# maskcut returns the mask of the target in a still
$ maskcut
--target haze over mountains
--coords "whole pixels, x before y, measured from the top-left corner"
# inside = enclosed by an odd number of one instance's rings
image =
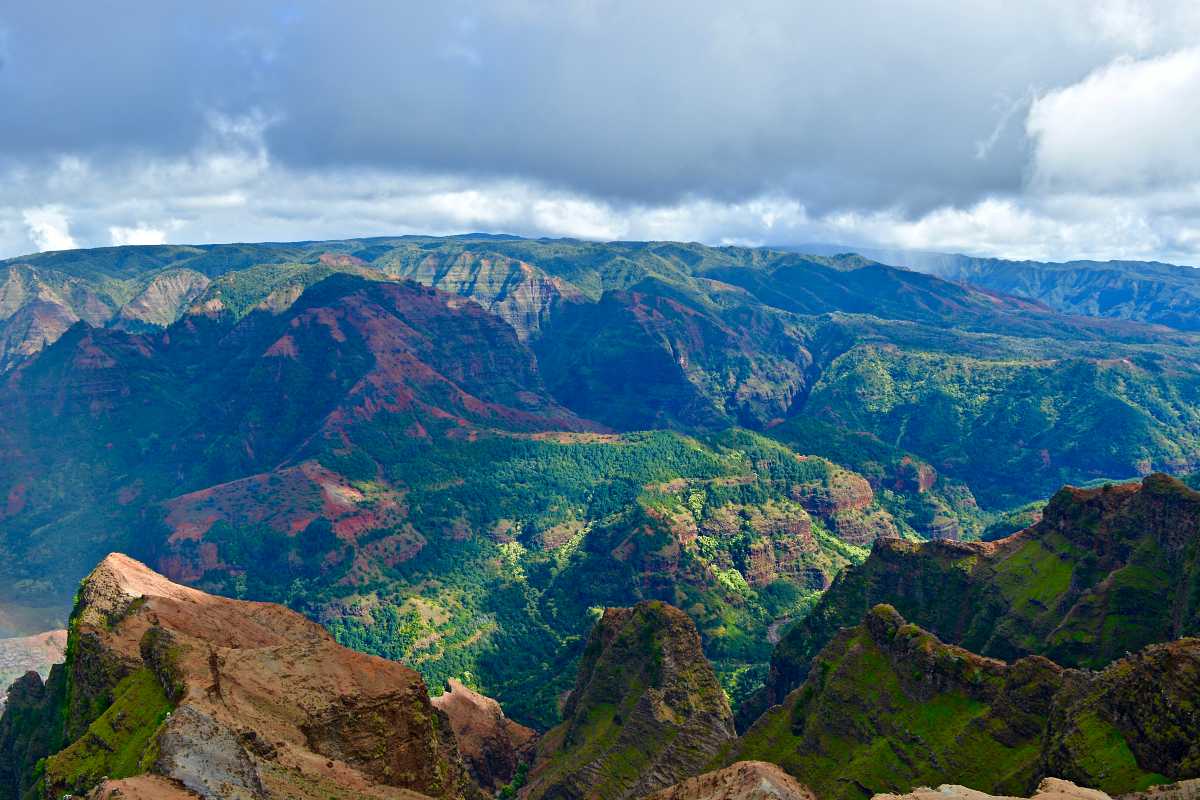
[[[1066,313],[1134,320],[1195,331],[1200,324],[1200,274],[1195,267],[1155,262],[1126,260],[1046,262],[975,257],[956,254],[897,249],[854,248],[837,245],[815,244],[794,248],[799,252],[827,255],[856,251],[869,258],[1007,294],[1033,299]]]
[[[39,254],[1,264],[4,354],[0,386],[0,603],[17,634],[56,606],[64,620],[80,579],[132,588],[106,625],[79,626],[96,601],[77,597],[65,671],[19,682],[0,739],[18,767],[2,774],[12,798],[113,791],[151,799],[180,788],[151,780],[104,784],[147,772],[210,798],[352,789],[356,796],[470,797],[478,790],[534,797],[636,797],[771,785],[837,799],[911,790],[921,782],[963,782],[992,793],[1031,793],[1043,777],[1062,777],[1116,794],[1200,775],[1190,738],[1200,733],[1192,706],[1200,572],[1196,568],[1199,497],[1179,482],[1200,464],[1200,333],[1079,300],[1079,310],[843,254],[822,255],[668,242],[595,242],[474,235],[265,244],[127,247]],[[187,638],[188,691],[210,719],[185,731],[173,669],[145,631],[175,617],[179,598],[220,610],[222,631],[260,613],[321,623],[293,646],[336,653],[333,643],[407,664],[403,709],[437,730],[432,773],[409,770],[410,745],[303,703],[310,720],[224,717],[206,684],[267,685],[276,667],[242,649],[294,645],[217,640],[180,615],[173,636]],[[196,770],[211,721],[237,780]],[[121,651],[83,698],[77,676],[93,669],[89,644]],[[330,677],[345,709],[393,702]],[[1142,706],[1150,674],[1173,675],[1165,706]],[[430,707],[425,689],[453,681],[459,696]],[[279,674],[307,674],[298,660]]]

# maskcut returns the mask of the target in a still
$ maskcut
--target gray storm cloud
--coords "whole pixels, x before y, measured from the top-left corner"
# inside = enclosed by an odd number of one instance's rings
[[[1194,58],[1200,15],[1191,2],[879,2],[805,3],[750,0],[744,3],[497,0],[483,3],[215,2],[15,3],[0,9],[0,171],[0,247],[11,253],[47,240],[45,219],[82,244],[139,241],[325,235],[495,227],[521,232],[594,236],[659,235],[720,241],[792,243],[816,236],[900,245],[1065,256],[1086,254],[1195,256],[1200,156],[1186,137],[1161,131],[1193,129],[1200,85]],[[1108,141],[1146,177],[1135,185],[1109,180],[1103,164],[1093,174],[1078,153],[1103,155]],[[1096,224],[1096,212],[1124,220],[1123,225]],[[1158,130],[1139,133],[1139,112]],[[1151,99],[1132,102],[1129,86]]]

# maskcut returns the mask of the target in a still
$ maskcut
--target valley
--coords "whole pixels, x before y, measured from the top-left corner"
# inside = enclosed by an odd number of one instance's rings
[[[234,615],[263,600],[318,623],[339,645],[404,664],[436,697],[459,741],[456,765],[401,789],[434,796],[630,796],[744,786],[769,763],[761,781],[830,798],[856,798],[948,781],[995,793],[1030,793],[1042,777],[1066,778],[1116,795],[1192,776],[1191,751],[1129,733],[1124,701],[1144,679],[1116,680],[1126,653],[1179,666],[1183,698],[1194,653],[1183,637],[1196,635],[1198,496],[1176,479],[1200,464],[1200,367],[1194,334],[1122,320],[1086,317],[861,259],[669,243],[603,243],[476,236],[258,245],[114,248],[8,263],[12,319],[47,302],[67,324],[14,345],[0,375],[0,555],[0,604],[16,610],[56,601],[64,623],[79,579],[119,550],[161,575],[130,595],[203,591]],[[43,792],[79,791],[118,770],[85,744],[93,734],[120,753],[121,772],[173,774],[146,739],[146,719],[115,727],[111,714],[171,708],[129,661],[62,730],[29,729],[53,704],[78,702],[61,673],[18,682],[0,738],[26,765],[6,778],[22,797],[37,781],[35,752],[64,753]],[[1101,775],[1083,750],[1120,734],[1127,771]],[[1007,694],[1011,674],[1044,688],[1036,699]],[[109,311],[84,319],[65,298],[92,297]],[[109,788],[129,796],[163,788],[141,780]],[[854,708],[849,729],[827,730],[823,721]],[[324,784],[295,756],[307,793]],[[376,795],[392,780],[359,765]],[[294,782],[271,767],[256,780]],[[1117,670],[1088,682],[1078,670]]]

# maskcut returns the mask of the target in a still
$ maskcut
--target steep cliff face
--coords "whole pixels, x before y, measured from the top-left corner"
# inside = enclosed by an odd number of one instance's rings
[[[489,794],[493,794],[512,781],[522,765],[528,766],[533,757],[537,738],[536,732],[507,718],[497,702],[470,689],[457,680],[449,679],[446,692],[432,700],[434,707],[448,716],[461,755],[476,785]]]
[[[439,798],[474,797],[447,718],[432,706],[420,677],[402,665],[343,649],[319,626],[282,607],[220,598],[172,583],[126,556],[113,554],[98,566],[82,585],[71,626],[67,663],[52,674],[49,689],[34,678],[24,678],[0,725],[0,752],[18,750],[26,763],[44,757],[43,767],[17,775],[4,788],[6,797],[18,798],[28,785],[34,798],[88,793],[106,781],[161,775],[201,797],[390,797],[399,789]]]
[[[696,628],[682,611],[660,602],[644,602],[632,608],[608,608],[591,633],[575,685],[563,708],[564,722],[541,739],[529,784],[522,795],[529,800],[545,798],[602,798],[606,800],[641,797],[699,772],[718,750],[733,738],[733,721],[727,700],[702,652]]]
[[[387,273],[410,279],[446,292],[470,298],[511,325],[523,341],[536,335],[562,302],[582,300],[581,292],[568,282],[553,276],[526,262],[496,254],[463,252],[459,253],[429,253],[420,259],[386,264]]]
[[[1054,775],[1115,794],[1200,775],[1200,719],[1195,702],[1200,688],[1200,639],[1186,639],[1150,647],[1096,672],[1066,669],[1038,655],[1008,663],[983,657],[946,643],[900,616],[890,605],[871,608],[861,625],[843,630],[819,653],[805,682],[755,724],[731,750],[728,760],[749,758],[773,761],[825,798],[866,798],[875,793],[908,791],[912,787],[954,781],[997,794],[1027,794],[1042,778]]]
[[[805,678],[810,660],[843,627],[854,624],[874,603],[887,602],[944,639],[989,656],[1009,659],[1039,653],[1067,666],[1101,667],[1118,657],[1152,643],[1200,633],[1200,495],[1166,475],[1151,475],[1141,482],[1085,490],[1067,487],[1056,494],[1035,526],[998,542],[970,544],[947,542],[912,543],[879,539],[867,561],[841,575],[810,616],[784,636],[773,657],[769,686],[771,702],[778,702]]]
[[[94,325],[104,324],[116,311],[116,301],[81,280],[52,271],[42,270],[26,264],[8,263],[0,267],[0,373],[55,341],[72,325],[82,320]]]
[[[61,746],[61,723],[57,723],[65,697],[66,675],[61,666],[55,666],[45,683],[37,672],[29,672],[10,686],[7,691],[8,701],[0,718],[0,796],[8,800],[20,800],[32,787],[36,780],[35,767],[38,761]]]
[[[174,269],[162,272],[154,276],[145,287],[120,309],[113,324],[121,329],[134,330],[168,326],[178,320],[194,301],[202,295],[211,282],[206,276],[193,270],[183,269]]]

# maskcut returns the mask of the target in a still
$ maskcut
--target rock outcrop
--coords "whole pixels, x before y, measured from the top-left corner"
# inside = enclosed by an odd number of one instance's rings
[[[542,738],[524,799],[562,798],[617,800],[643,797],[697,773],[733,738],[733,722],[728,703],[702,650],[695,626],[684,613],[665,603],[651,601],[629,608],[607,608],[590,635],[575,686],[563,709],[564,722]]]
[[[1064,668],[1041,656],[1028,656],[1011,663],[984,657],[942,642],[932,634],[908,622],[891,606],[877,605],[857,627],[843,629],[816,658],[805,682],[755,723],[732,749],[726,759],[758,759],[774,762],[828,800],[862,800],[878,793],[907,791],[913,786],[957,782],[994,794],[1025,795],[1043,778],[1054,775],[1115,794],[1200,776],[1200,720],[1194,699],[1200,695],[1200,638],[1150,646],[1098,672]]]
[[[992,795],[959,785],[944,784],[934,789],[922,787],[903,794],[878,794],[871,800],[1001,800]],[[1048,777],[1041,782],[1029,800],[1111,800],[1110,796],[1097,790],[1077,786],[1069,781]],[[1005,800],[1017,800],[1017,798],[1005,798]]]
[[[521,339],[526,340],[538,334],[542,326],[561,303],[581,299],[581,292],[566,281],[550,275],[527,262],[494,254],[464,252],[455,254],[428,254],[419,260],[404,264],[387,265],[388,273],[413,280],[446,292],[470,298],[511,325]]]
[[[878,794],[871,800],[1021,800],[1017,798],[998,798],[992,795],[962,786],[946,784],[933,789],[922,787],[903,794]],[[1056,778],[1047,778],[1041,781],[1030,800],[1112,800],[1109,795],[1101,791],[1078,786],[1069,781]],[[1192,800],[1200,795],[1200,780],[1191,780],[1149,788],[1145,791],[1121,794],[1117,800],[1149,800],[1156,798],[1163,800]]]
[[[508,719],[497,702],[474,691],[457,680],[451,678],[447,684],[447,691],[432,700],[434,706],[448,717],[461,755],[476,785],[491,795],[512,781],[520,765],[529,763],[532,759],[536,745],[537,734],[534,730]]]
[[[23,763],[45,756],[44,767],[0,789],[12,799],[31,784],[34,796],[52,798],[89,792],[153,795],[161,781],[137,777],[154,774],[204,798],[298,798],[427,796],[441,798],[475,797],[446,716],[433,707],[420,676],[400,664],[341,648],[320,626],[281,606],[220,598],[173,583],[126,556],[113,553],[84,580],[72,619],[67,662],[54,670],[45,688],[34,677],[24,679],[0,725],[0,752],[24,742]],[[10,727],[23,729],[21,743],[4,736]],[[135,789],[105,785],[122,778],[134,782]]]
[[[672,787],[649,796],[646,800],[817,800],[812,792],[774,764],[755,761],[737,762],[728,767],[688,779]]]

